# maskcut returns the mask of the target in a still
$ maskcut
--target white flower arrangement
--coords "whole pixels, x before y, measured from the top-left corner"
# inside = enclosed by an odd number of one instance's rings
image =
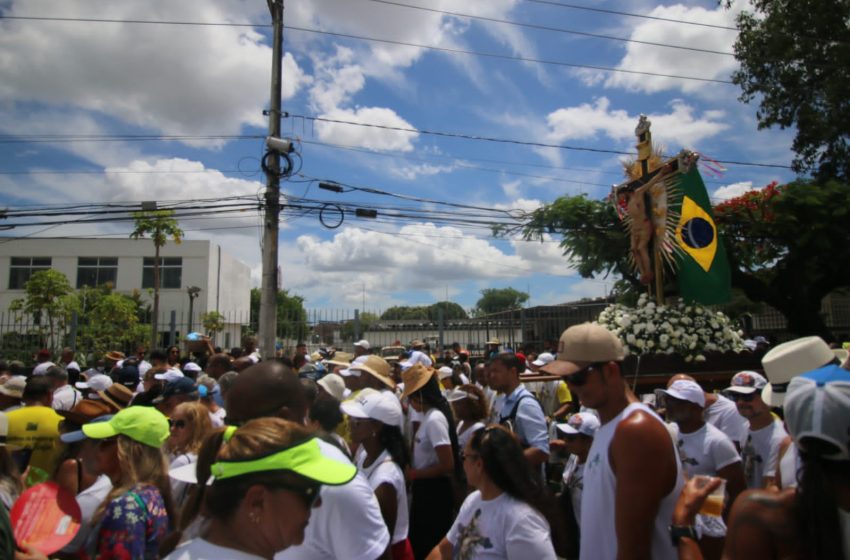
[[[697,304],[671,303],[658,306],[642,293],[635,308],[617,304],[610,305],[600,313],[597,321],[619,337],[630,354],[680,354],[688,363],[705,361],[705,352],[744,351],[742,332],[737,330],[728,316]]]

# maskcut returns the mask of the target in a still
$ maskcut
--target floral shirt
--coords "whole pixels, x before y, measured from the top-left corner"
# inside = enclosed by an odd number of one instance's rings
[[[158,558],[159,544],[169,532],[169,520],[163,498],[156,486],[138,484],[129,492],[112,500],[108,505],[98,533],[96,559],[101,560],[113,559],[120,560],[145,560]]]

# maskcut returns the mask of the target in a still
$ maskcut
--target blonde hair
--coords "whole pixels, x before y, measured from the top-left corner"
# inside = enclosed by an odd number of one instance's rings
[[[172,418],[178,414],[184,416],[187,425],[186,429],[190,431],[190,436],[188,441],[182,446],[178,448],[173,448],[169,447],[168,451],[175,454],[184,453],[192,453],[197,455],[207,435],[211,433],[212,429],[212,425],[207,407],[197,402],[185,402],[176,406],[172,414]]]
[[[131,491],[133,487],[139,484],[153,485],[158,489],[163,499],[170,522],[175,519],[173,502],[166,458],[162,450],[136,441],[120,433],[117,437],[117,454],[122,477],[109,493],[101,504],[93,517],[93,525],[100,521],[104,515],[111,501]]]

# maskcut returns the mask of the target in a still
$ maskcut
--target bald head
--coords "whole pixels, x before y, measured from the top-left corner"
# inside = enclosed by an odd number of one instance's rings
[[[254,361],[249,357],[246,356],[235,359],[232,364],[232,370],[239,372],[241,372],[254,365]]]
[[[690,381],[697,382],[695,378],[686,374],[676,374],[671,376],[666,385],[666,388],[669,389],[674,382],[681,380],[685,380]]]
[[[272,360],[268,360],[249,367],[239,374],[226,396],[227,421],[238,425],[255,418],[264,417],[279,417],[302,425],[306,412],[306,398],[303,387],[295,373],[282,363]]]

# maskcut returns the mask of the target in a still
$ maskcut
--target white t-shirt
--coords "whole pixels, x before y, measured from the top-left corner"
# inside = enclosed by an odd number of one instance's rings
[[[771,477],[775,475],[778,458],[779,446],[787,434],[780,420],[775,419],[770,424],[758,430],[750,430],[742,451],[742,456],[748,488],[762,488],[764,484],[764,476]]]
[[[798,470],[798,451],[793,440],[787,448],[785,453],[779,460],[781,478],[780,485],[780,489],[795,488],[798,486],[797,478]]]
[[[717,399],[712,405],[705,409],[703,416],[706,422],[713,425],[726,435],[735,443],[743,447],[746,440],[749,426],[747,420],[738,413],[735,403],[722,395],[718,395]]]
[[[731,439],[711,424],[706,423],[703,427],[696,431],[688,434],[678,431],[677,445],[683,470],[688,478],[696,475],[717,476],[717,471],[729,465],[740,461],[741,459]]]
[[[52,362],[48,361],[46,362],[40,363],[33,368],[32,375],[35,376],[40,375],[44,375],[50,367],[56,365]]]
[[[525,558],[539,560],[556,559],[548,522],[537,510],[505,493],[491,500],[483,500],[479,491],[475,491],[465,499],[455,520],[446,537],[453,547],[453,557],[466,560],[505,559],[518,559]]]
[[[226,409],[220,407],[216,412],[209,412],[210,421],[213,429],[216,429],[225,426]]]
[[[460,421],[457,426],[458,445],[461,450],[465,449],[466,445],[476,431],[485,427],[484,422],[476,422],[467,429],[462,432],[460,431],[464,426],[464,421]]]
[[[110,478],[105,475],[100,475],[93,485],[79,493],[75,498],[80,508],[81,513],[81,517],[79,530],[70,543],[61,549],[62,552],[73,554],[78,552],[85,544],[92,529],[91,521],[97,509],[103,502],[112,489],[112,484]]]
[[[75,361],[72,360],[72,361],[67,364],[66,363],[63,367],[66,372],[72,370],[79,372],[81,371],[79,364]]]
[[[165,557],[165,560],[219,560],[223,559],[234,560],[262,560],[263,557],[233,549],[213,544],[201,538],[196,538],[179,545],[172,553]]]
[[[398,464],[394,462],[388,451],[384,450],[370,467],[363,467],[366,457],[365,453],[359,454],[356,464],[368,481],[374,491],[381,485],[387,483],[391,485],[395,490],[397,498],[397,508],[396,521],[392,538],[392,545],[403,541],[408,537],[409,521],[408,505],[404,475]]]
[[[54,410],[61,411],[70,411],[82,398],[80,392],[70,385],[66,384],[54,391],[51,405]]]
[[[575,519],[578,526],[581,527],[581,503],[583,488],[584,487],[583,480],[585,463],[578,463],[578,457],[575,455],[571,455],[566,464],[563,473],[564,491],[569,491]]]
[[[351,481],[341,486],[322,485],[321,490],[321,506],[313,510],[305,534],[303,544],[291,547],[275,555],[275,560],[375,560],[385,551],[390,542],[390,536],[380,511],[379,505],[372,489],[362,472]],[[342,462],[351,463],[341,451],[331,444],[318,440],[323,454]]]
[[[413,469],[421,469],[438,464],[438,458],[435,448],[442,445],[451,445],[448,422],[445,416],[439,409],[431,408],[424,416],[414,438],[412,465]]]

